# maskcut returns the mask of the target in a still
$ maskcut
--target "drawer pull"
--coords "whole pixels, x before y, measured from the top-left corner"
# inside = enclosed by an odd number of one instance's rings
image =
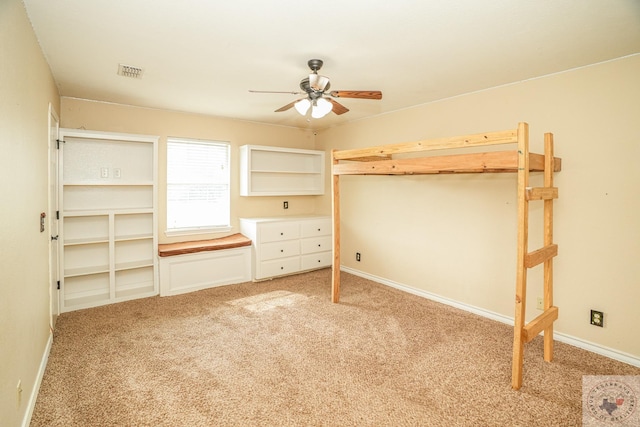
[[[281,251],[282,254],[284,252],[282,248]]]
[[[285,268],[281,266],[281,270],[283,270]]]
[[[318,244],[318,247],[321,247],[321,244]]]
[[[318,227],[317,231],[321,231],[320,227],[319,229]]]

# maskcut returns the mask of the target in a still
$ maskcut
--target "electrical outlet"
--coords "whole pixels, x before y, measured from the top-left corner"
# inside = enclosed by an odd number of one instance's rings
[[[113,174],[114,178],[119,179],[121,178],[121,169],[119,168],[114,168],[113,170]]]
[[[602,327],[604,326],[604,316],[603,312],[594,310],[591,310],[590,319],[590,323],[595,326]]]
[[[537,304],[536,308],[539,310],[544,310],[544,299],[542,297],[538,297],[537,300]]]
[[[109,169],[105,167],[102,167],[101,170],[101,178],[108,178],[109,176]]]
[[[283,209],[288,209],[289,205],[288,206],[288,201],[284,201],[283,204]]]
[[[361,255],[358,251],[358,253],[356,253],[356,261],[359,262],[361,261]]]

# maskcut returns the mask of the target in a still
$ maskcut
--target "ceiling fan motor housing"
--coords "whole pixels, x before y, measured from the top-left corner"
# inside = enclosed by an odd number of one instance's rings
[[[316,72],[321,69],[323,65],[323,61],[319,59],[312,59],[308,61],[308,65],[310,69],[314,72]]]
[[[330,82],[329,84],[328,82],[323,91],[316,91],[312,89],[309,82],[309,78],[304,78],[300,83],[300,87],[303,91],[309,95],[310,99],[316,99],[321,98],[325,91],[327,91],[330,87]]]

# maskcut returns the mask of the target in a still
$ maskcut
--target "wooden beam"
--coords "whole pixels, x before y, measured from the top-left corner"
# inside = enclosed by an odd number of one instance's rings
[[[343,175],[379,175],[414,174],[461,173],[477,173],[502,171],[517,172],[517,151],[501,151],[499,152],[491,152],[425,157],[384,160],[361,163],[342,163],[334,166],[333,173]]]
[[[560,160],[554,157],[554,145],[552,133],[545,133],[545,159],[544,186],[547,188],[554,188],[554,172],[559,170],[560,164]],[[553,257],[545,259],[544,268],[544,283],[543,287],[544,303],[545,310],[553,306]],[[553,199],[545,199],[544,204],[544,243],[547,247],[553,244]],[[550,363],[553,359],[554,337],[553,322],[545,328],[544,343],[544,360]]]
[[[334,153],[335,159],[342,160],[364,157],[375,155],[388,155],[436,150],[462,148],[468,147],[492,145],[514,143],[518,142],[516,129],[505,131],[493,132],[463,136],[446,138],[442,138],[405,143],[390,144],[373,147],[338,151]]]
[[[525,342],[529,342],[535,338],[542,330],[549,328],[558,317],[559,312],[557,307],[553,306],[546,310],[523,328],[524,338]]]
[[[546,160],[544,155],[533,153],[528,154],[530,158],[529,165],[530,171],[541,171],[541,172],[545,170],[545,164]],[[553,158],[553,164],[554,172],[559,172],[561,169],[561,158]]]
[[[517,193],[518,217],[517,250],[516,282],[515,303],[514,334],[512,366],[512,388],[516,390],[520,389],[522,384],[524,353],[524,346],[523,331],[525,319],[526,303],[526,269],[524,261],[528,250],[528,203],[526,199],[526,190],[529,179],[529,132],[527,123],[519,123],[518,128],[518,176]]]
[[[525,265],[527,268],[531,268],[554,257],[558,255],[558,246],[555,244],[551,244],[535,251],[528,253],[525,258]]]
[[[377,155],[373,156],[370,156],[354,158],[350,158],[349,160],[351,161],[368,162],[373,161],[388,160],[392,158],[392,156],[390,155]]]
[[[333,252],[332,277],[332,303],[339,303],[340,293],[340,198],[339,175],[333,173],[332,182],[332,213],[333,235],[333,241],[332,248]],[[336,151],[333,149],[332,154],[333,169],[337,166],[337,161],[334,156]]]
[[[547,200],[554,199],[558,198],[558,188],[554,187],[546,188],[548,187],[537,187],[533,188],[529,187],[527,190],[527,200],[531,201],[532,200]]]

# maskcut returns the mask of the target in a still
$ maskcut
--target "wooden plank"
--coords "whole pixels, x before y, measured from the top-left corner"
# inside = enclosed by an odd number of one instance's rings
[[[492,132],[463,136],[446,138],[442,138],[405,143],[389,144],[359,149],[343,150],[334,152],[334,158],[338,160],[343,160],[376,155],[388,155],[436,150],[461,148],[512,143],[518,142],[516,129],[506,131]]]
[[[553,188],[554,184],[554,173],[559,166],[560,162],[554,157],[554,151],[553,134],[545,133],[545,161],[544,186],[548,188]],[[547,259],[544,264],[544,282],[543,286],[544,304],[545,310],[553,306],[553,257]],[[547,247],[553,244],[553,199],[546,199],[544,202],[544,243]],[[552,323],[545,328],[544,343],[544,360],[550,362],[553,360],[554,334]]]
[[[529,155],[530,159],[529,170],[532,171],[538,171],[543,172],[545,169],[545,156],[540,154],[530,153]],[[554,158],[551,156],[553,159],[553,168],[555,172],[560,171],[561,162],[561,158]]]
[[[239,233],[237,233],[232,235],[220,238],[205,240],[189,241],[167,244],[158,244],[158,256],[163,257],[208,251],[229,249],[247,246],[251,246],[252,242],[249,238]]]
[[[525,265],[527,268],[531,268],[554,257],[558,255],[558,246],[555,244],[551,244],[535,251],[528,253],[525,258]]]
[[[520,389],[522,384],[524,352],[523,332],[524,328],[526,304],[526,284],[527,276],[524,262],[528,246],[528,203],[526,199],[526,190],[529,179],[529,143],[528,136],[529,132],[527,123],[519,123],[518,128],[518,175],[517,194],[518,216],[517,251],[516,285],[515,300],[514,336],[512,365],[512,388],[516,390]]]
[[[558,317],[559,312],[557,307],[553,306],[544,311],[542,314],[537,317],[524,327],[523,333],[525,342],[529,342],[535,338],[543,329],[549,328]]]
[[[537,187],[533,188],[529,187],[527,190],[527,200],[531,201],[532,200],[547,200],[554,199],[558,198],[558,188],[554,187],[546,188],[548,187]]]
[[[332,178],[332,213],[333,235],[333,241],[332,248],[333,252],[332,275],[332,303],[339,303],[340,293],[340,198],[339,175],[334,174]],[[334,158],[335,150],[332,151],[333,167],[335,168],[338,161]]]
[[[382,175],[415,174],[458,173],[477,173],[502,171],[507,172],[517,172],[517,151],[500,151],[498,152],[491,152],[412,158],[395,159],[375,161],[363,163],[342,163],[334,165],[332,173],[342,175]]]
[[[355,161],[366,162],[373,161],[388,160],[392,158],[391,155],[378,155],[374,156],[370,156],[348,159],[351,161]]]

